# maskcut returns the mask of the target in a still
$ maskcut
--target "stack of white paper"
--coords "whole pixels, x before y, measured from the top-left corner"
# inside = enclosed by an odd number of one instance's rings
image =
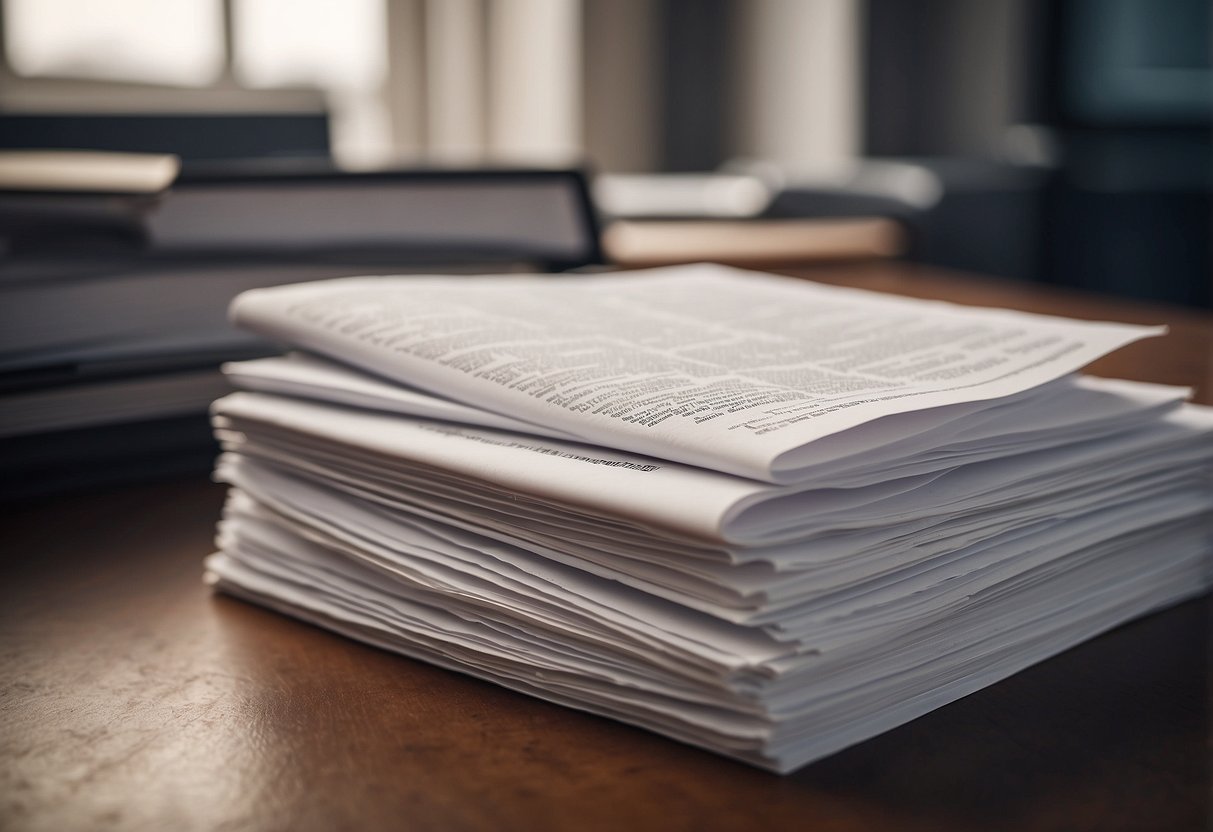
[[[243,390],[216,403],[214,421],[225,450],[217,475],[233,487],[208,572],[218,587],[360,639],[567,705],[613,716],[769,769],[787,771],[958,698],[1134,616],[1203,591],[1209,584],[1213,412],[1184,403],[1188,390],[1072,375],[1095,357],[1160,330],[1072,321],[895,298],[706,266],[606,276],[348,279],[248,292],[233,307],[238,324],[307,352],[228,366],[229,378]]]

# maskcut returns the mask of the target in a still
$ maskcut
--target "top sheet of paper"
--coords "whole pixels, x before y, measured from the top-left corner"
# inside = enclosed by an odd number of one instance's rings
[[[488,276],[351,278],[250,291],[237,298],[232,313],[237,324],[282,341],[461,402],[597,443],[773,482],[793,482],[814,460],[813,442],[875,420],[924,409],[1013,395],[1060,377],[1117,348],[1165,329],[1078,321],[895,297],[708,265],[697,265],[591,277]]]

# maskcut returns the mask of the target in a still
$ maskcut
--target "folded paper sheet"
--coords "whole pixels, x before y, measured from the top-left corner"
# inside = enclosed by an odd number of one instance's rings
[[[1058,378],[1127,343],[1163,332],[1156,328],[1073,321],[891,297],[708,266],[693,266],[586,278],[504,276],[461,279],[353,278],[246,292],[235,301],[232,314],[238,324],[275,339],[477,407],[601,444],[770,481],[802,480],[804,467],[821,458],[810,443],[889,415],[1008,396]]]

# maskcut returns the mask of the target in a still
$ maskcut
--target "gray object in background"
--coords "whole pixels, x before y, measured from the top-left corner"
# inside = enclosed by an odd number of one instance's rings
[[[9,246],[0,263],[0,406],[13,409],[0,438],[0,474],[21,487],[0,491],[1,499],[206,468],[216,450],[203,414],[218,389],[215,373],[220,362],[271,354],[275,346],[231,329],[225,317],[230,299],[246,289],[330,277],[418,272],[557,270],[601,263],[598,225],[583,175],[577,170],[423,170],[346,174],[331,170],[291,171],[264,168],[190,173],[150,205],[119,213],[120,225],[82,229],[74,195],[44,193],[36,235],[29,237],[20,221],[0,229]]]

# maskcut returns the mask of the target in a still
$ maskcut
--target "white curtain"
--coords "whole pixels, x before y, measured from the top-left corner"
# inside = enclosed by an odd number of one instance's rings
[[[581,0],[388,0],[391,69],[384,96],[392,116],[394,150],[399,157],[465,164],[482,162],[560,164],[579,158],[582,152]]]

